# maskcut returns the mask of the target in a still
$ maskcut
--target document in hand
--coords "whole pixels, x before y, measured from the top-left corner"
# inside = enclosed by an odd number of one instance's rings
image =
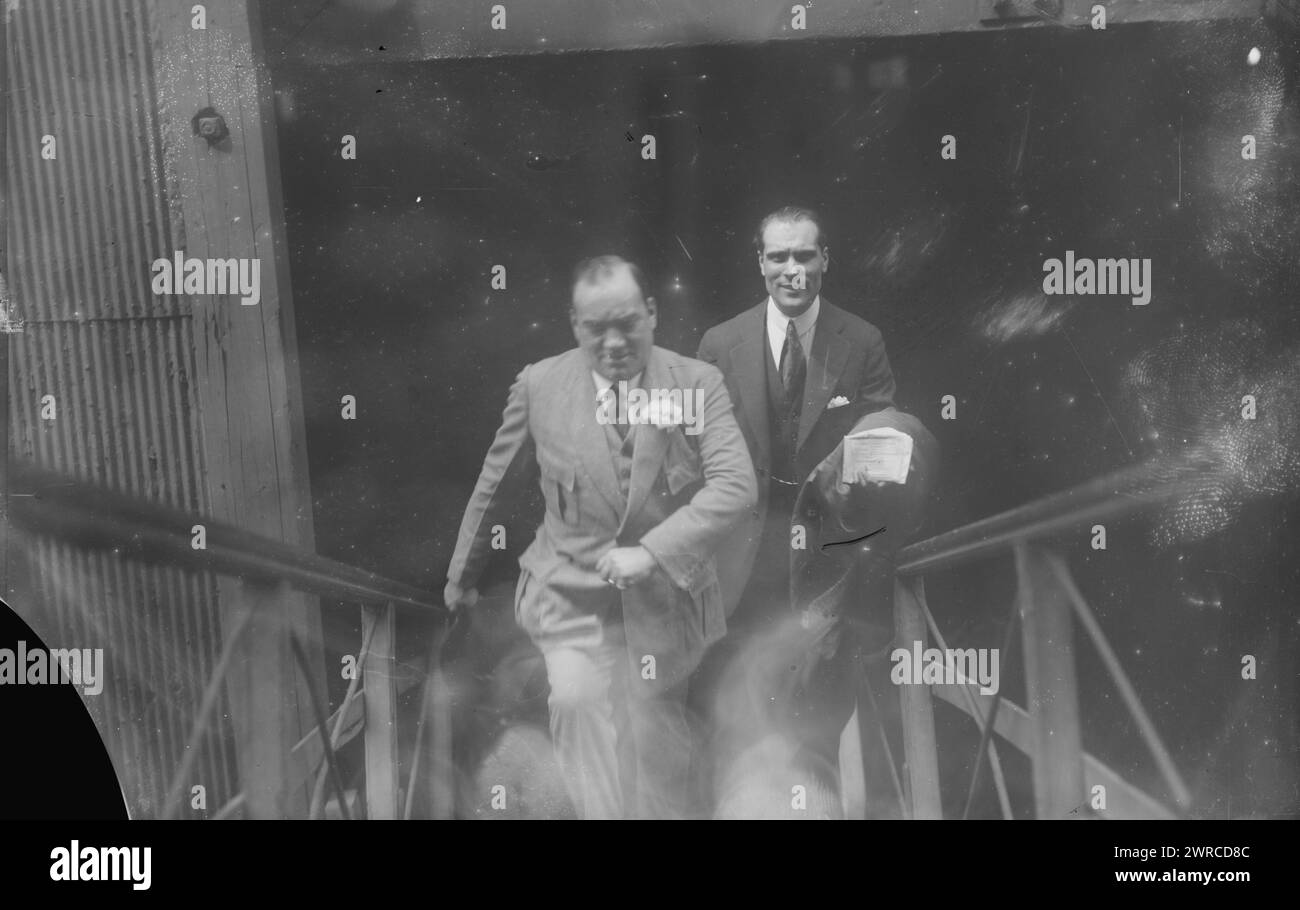
[[[903,484],[907,481],[913,446],[912,437],[893,428],[874,428],[847,435],[843,441],[843,464],[841,478],[841,483],[885,482]]]

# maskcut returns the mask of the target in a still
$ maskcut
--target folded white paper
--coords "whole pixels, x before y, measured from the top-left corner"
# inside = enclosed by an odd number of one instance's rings
[[[843,438],[843,461],[841,479],[844,484],[870,482],[885,482],[905,484],[909,473],[913,442],[911,436],[891,428],[876,428],[853,433]]]

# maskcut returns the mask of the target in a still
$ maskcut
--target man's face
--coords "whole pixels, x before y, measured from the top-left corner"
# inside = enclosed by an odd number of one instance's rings
[[[791,315],[797,315],[807,309],[819,293],[823,276],[828,269],[829,259],[828,252],[819,245],[818,228],[815,222],[805,219],[796,221],[774,221],[763,230],[763,249],[759,255],[760,266],[769,294],[780,309]]]
[[[653,333],[656,326],[656,313],[653,298],[643,299],[635,281],[627,268],[622,268],[596,283],[581,282],[575,287],[571,317],[575,339],[585,353],[591,369],[613,382],[631,379],[643,370],[653,345]]]

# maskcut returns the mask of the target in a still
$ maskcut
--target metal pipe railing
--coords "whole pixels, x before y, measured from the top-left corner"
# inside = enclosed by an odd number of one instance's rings
[[[88,481],[74,479],[19,460],[9,465],[9,521],[18,527],[82,548],[108,550],[142,561],[236,577],[268,591],[294,589],[318,596],[362,604],[369,623],[381,620],[393,629],[393,607],[404,606],[447,613],[446,608],[423,590],[232,525],[118,492]],[[396,735],[396,684],[386,667],[392,663],[394,642],[389,634],[376,655],[368,634],[363,649],[367,704],[366,736],[368,805],[373,811],[379,796],[397,793]],[[183,784],[206,731],[234,653],[248,625],[259,613],[253,604],[230,632],[188,736],[186,754],[176,771],[164,801],[164,817],[175,812]],[[349,700],[359,687],[354,680],[330,730],[323,706],[312,691],[316,728],[326,765],[331,763]],[[263,815],[275,800],[263,791],[267,785],[284,793],[298,784],[293,774],[270,778],[259,771],[262,787],[244,788],[243,801]],[[295,637],[293,651],[310,683],[306,654]],[[309,814],[318,812],[323,780],[314,787]],[[192,528],[203,525],[204,547],[193,548]],[[275,722],[272,716],[257,716],[264,706],[255,706],[251,723]],[[345,817],[347,812],[342,786],[335,772],[334,782]]]
[[[1063,817],[1078,810],[1084,765],[1098,763],[1084,752],[1080,741],[1073,649],[1069,632],[1070,604],[1093,641],[1177,803],[1184,810],[1191,804],[1190,796],[1141,702],[1059,556],[1030,545],[1089,522],[1115,518],[1178,496],[1200,484],[1221,464],[1203,450],[1191,450],[1118,471],[910,546],[898,552],[895,616],[898,640],[920,640],[924,635],[915,618],[923,614],[941,648],[948,651],[919,588],[922,574],[1011,550],[1016,554],[1018,584],[1017,611],[1024,625],[1028,695],[1028,733],[1013,743],[1030,756],[1035,771],[1035,799],[1040,817]],[[905,753],[909,764],[929,773],[913,774],[913,806],[924,805],[926,815],[938,817],[937,747],[928,694],[902,692]],[[965,709],[981,728],[981,744],[976,759],[976,778],[986,750],[997,763],[988,735],[995,726],[997,696],[985,718],[964,684]],[[1113,781],[1143,798],[1161,812],[1168,812],[1154,800],[1112,775]],[[1004,816],[1008,809],[1005,791],[998,787]],[[976,785],[973,778],[967,808]]]
[[[23,461],[11,464],[9,517],[15,524],[84,547],[115,550],[135,558],[266,582],[279,582],[312,594],[361,603],[372,608],[398,605],[446,612],[444,607],[425,591],[240,528],[117,492],[87,481],[74,480]],[[1088,521],[1113,518],[1181,494],[1217,464],[1202,452],[1149,461],[917,543],[900,551],[896,567],[899,576],[916,576],[1009,549],[1068,530]],[[932,725],[928,715],[929,698],[912,706],[928,723],[908,723],[908,705],[904,704],[905,746],[913,772],[913,813],[921,797],[921,815],[940,816]],[[918,597],[910,615],[912,637],[924,637],[926,608]],[[196,523],[205,526],[206,549],[191,546],[191,529]],[[1167,752],[1155,750],[1163,772],[1170,771]],[[1174,786],[1178,803],[1186,805],[1185,787]],[[898,590],[903,601],[911,601],[906,588]],[[392,781],[384,782],[385,792],[395,792]],[[314,803],[320,799],[320,782],[316,782]],[[1139,705],[1135,715],[1145,717]]]
[[[898,552],[896,571],[905,576],[954,566],[967,561],[993,554],[1016,545],[1071,530],[1086,522],[1120,517],[1149,505],[1178,496],[1192,488],[1206,473],[1215,469],[1219,462],[1202,452],[1188,452],[1180,455],[1156,459],[1100,477],[1071,489],[1044,497],[1002,513],[972,523],[909,546]]]
[[[25,462],[10,463],[10,520],[30,530],[47,534],[71,544],[96,549],[113,549],[142,560],[264,581],[284,581],[305,593],[380,606],[391,604],[445,612],[445,606],[424,590],[225,523],[114,491],[94,483],[72,479]],[[206,549],[193,549],[191,529],[196,523],[205,526]]]

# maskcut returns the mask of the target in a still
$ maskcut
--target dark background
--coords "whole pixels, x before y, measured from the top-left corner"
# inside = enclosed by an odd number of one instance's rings
[[[1278,815],[1299,813],[1296,502],[1300,341],[1295,314],[1299,218],[1295,43],[1263,24],[1240,21],[1091,30],[1035,29],[1008,33],[386,63],[377,44],[372,65],[278,67],[274,75],[318,547],[325,554],[440,592],[461,516],[514,376],[523,365],[573,346],[566,314],[569,271],[582,256],[615,251],[642,264],[658,291],[661,345],[692,354],[703,331],[765,296],[750,239],[759,216],[788,201],[821,207],[830,233],[831,265],[823,296],[882,329],[899,387],[897,406],[922,418],[944,447],[945,471],[929,530],[942,531],[1186,445],[1214,451],[1223,466],[1196,496],[1147,517],[1108,525],[1108,550],[1092,552],[1086,527],[1059,545],[1195,795],[1194,816]],[[997,646],[1015,583],[1009,558],[927,579],[929,600],[951,646]],[[501,614],[471,698],[489,713],[546,717],[535,677],[503,696],[495,660],[527,651],[506,633],[516,560],[537,521],[537,502],[523,502],[482,587]],[[1082,635],[1077,635],[1085,747],[1145,790],[1169,797],[1111,685]],[[1150,257],[1155,289],[1146,308],[1119,297],[1043,297],[1041,263],[1070,249],[1081,257]],[[975,746],[967,723],[939,708],[941,742],[956,778]],[[330,653],[355,651],[360,636],[353,610],[326,611]],[[428,629],[407,619],[401,637],[405,659],[421,661]],[[1004,693],[1022,701],[1018,668],[1003,666]],[[1241,395],[1259,397],[1259,420],[1240,420]],[[1240,680],[1240,656],[1259,659],[1259,680]],[[340,396],[357,396],[358,420],[340,420]],[[1241,160],[1244,133],[1258,137],[1258,161]],[[657,160],[641,160],[640,136],[656,135]],[[957,397],[957,420],[940,420],[941,396]],[[340,159],[342,135],[357,137],[357,161]],[[940,159],[942,135],[957,136],[957,160]],[[508,288],[490,289],[492,265],[508,269]]]

